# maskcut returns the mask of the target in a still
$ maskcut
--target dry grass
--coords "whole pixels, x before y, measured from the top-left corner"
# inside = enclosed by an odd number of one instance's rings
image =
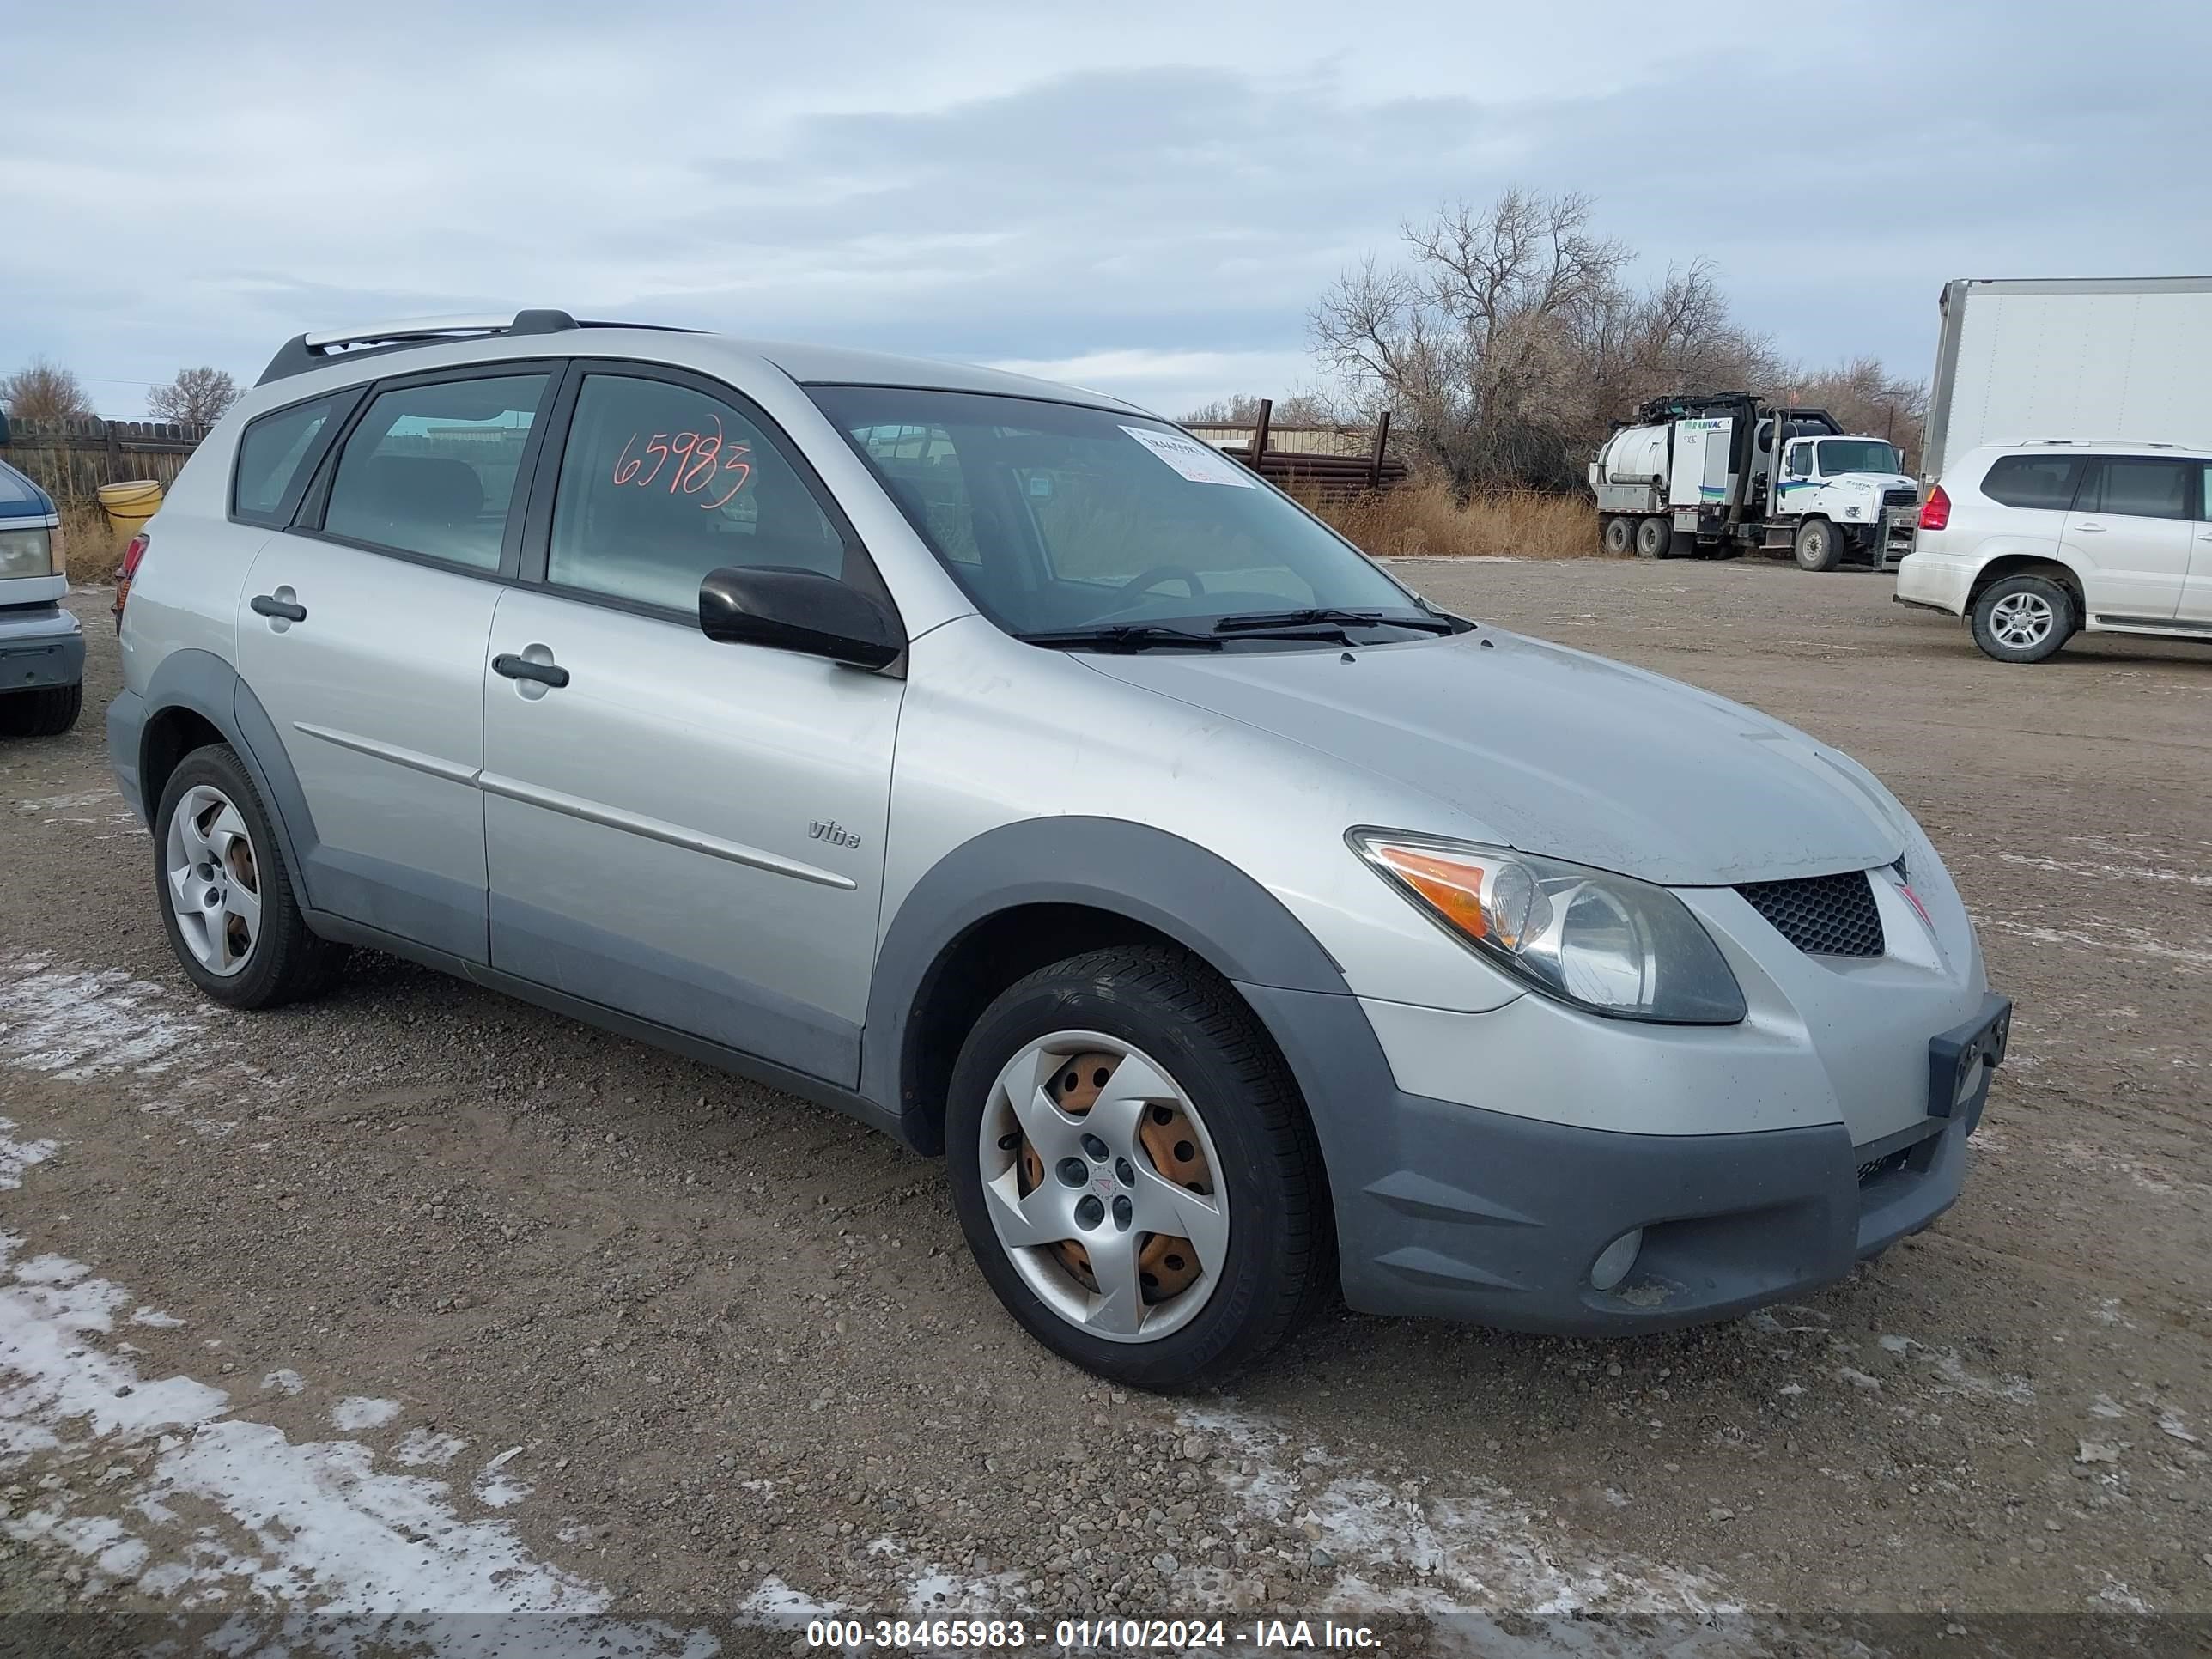
[[[125,538],[116,535],[98,504],[64,499],[59,505],[68,580],[74,585],[111,583],[121,562]]]
[[[1314,509],[1366,552],[1376,556],[1496,556],[1545,559],[1591,556],[1599,552],[1597,517],[1590,503],[1577,497],[1526,490],[1501,491],[1476,496],[1462,506],[1439,481],[1414,482],[1391,491],[1316,505]]]

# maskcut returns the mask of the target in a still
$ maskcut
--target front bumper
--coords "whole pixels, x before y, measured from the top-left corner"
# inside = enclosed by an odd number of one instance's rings
[[[0,693],[73,685],[82,681],[86,648],[80,625],[76,617],[57,606],[33,606],[0,611]]]
[[[1352,1000],[1246,988],[1307,1088],[1333,1193],[1344,1295],[1362,1311],[1449,1317],[1515,1329],[1566,1334],[1625,1334],[1722,1319],[1844,1278],[1857,1261],[1930,1224],[1960,1194],[1967,1138],[1979,1123],[1994,1060],[1957,1097],[1948,1115],[1928,1115],[1880,1140],[1856,1146],[1842,1123],[1729,1134],[1649,1135],[1573,1127],[1405,1093],[1367,1070],[1359,1037],[1329,1005]],[[1590,1267],[1613,1241],[1640,1227],[1644,1241],[1628,1278],[1610,1291],[1592,1286]],[[1364,1073],[1371,1094],[1352,1100],[1312,1092],[1353,1084]],[[1995,1017],[2004,1000],[1992,997],[1961,1032]],[[1381,1058],[1370,1030],[1364,1047]]]

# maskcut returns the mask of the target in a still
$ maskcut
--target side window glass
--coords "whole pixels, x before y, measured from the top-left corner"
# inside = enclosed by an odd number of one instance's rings
[[[695,615],[701,582],[713,570],[733,565],[805,568],[842,578],[845,574],[845,541],[801,478],[752,422],[720,400],[672,383],[612,374],[592,374],[582,382],[561,466],[550,532],[547,580],[552,584]]]
[[[329,533],[481,570],[496,570],[519,467],[547,380],[543,374],[466,380],[396,388],[378,395],[345,442],[331,485],[323,526]]]
[[[2189,514],[2188,493],[2189,467],[2181,461],[2151,459],[2112,458],[2103,462],[2101,489],[2094,510],[2111,514],[2164,519],[2185,519]]]
[[[2048,455],[2005,455],[1992,465],[1981,486],[1984,494],[2002,504],[2022,508],[2063,510],[2072,505],[2081,465],[2078,457]]]
[[[926,524],[942,556],[952,562],[979,567],[982,562],[975,532],[975,516],[955,440],[940,426],[880,425],[856,428],[853,434],[911,516]]]
[[[233,481],[233,511],[237,517],[254,522],[272,523],[279,517],[288,493],[310,453],[315,453],[340,399],[331,398],[276,411],[249,422],[240,437]]]
[[[2206,465],[2200,469],[2200,489],[2197,507],[2197,516],[2201,520],[2212,520],[2212,465]]]
[[[1785,476],[1793,478],[1810,476],[1812,453],[1810,444],[1793,444],[1786,453]]]

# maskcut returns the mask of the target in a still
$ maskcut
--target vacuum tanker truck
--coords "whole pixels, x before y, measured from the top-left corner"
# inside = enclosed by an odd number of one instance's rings
[[[1634,420],[1619,426],[1592,461],[1589,475],[1607,551],[1643,556],[1736,556],[1746,551],[1788,552],[1808,571],[1832,570],[1847,559],[1887,569],[1911,550],[1920,498],[1916,481],[1902,472],[1899,450],[1885,440],[1846,433],[1824,409],[1767,404],[1747,393],[1656,398],[1639,406]]]

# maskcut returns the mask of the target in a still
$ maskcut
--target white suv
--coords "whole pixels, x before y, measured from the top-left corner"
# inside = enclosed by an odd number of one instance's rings
[[[1896,600],[1967,617],[1976,642],[1987,655],[2005,662],[2042,662],[2081,629],[2212,640],[2212,453],[2160,444],[2048,441],[1980,447],[1947,470],[1923,505],[1915,549],[1898,567]]]

